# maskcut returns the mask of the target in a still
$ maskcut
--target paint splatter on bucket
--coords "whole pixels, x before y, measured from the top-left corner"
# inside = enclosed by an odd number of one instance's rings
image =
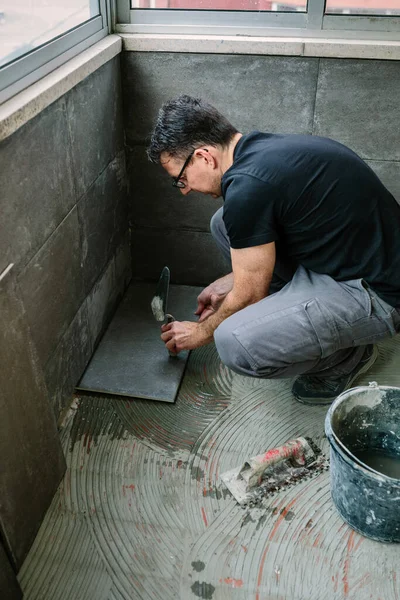
[[[374,382],[368,387],[357,387],[343,393],[334,401],[327,414],[325,422],[325,431],[330,443],[331,471],[331,490],[332,498],[341,516],[353,529],[366,536],[379,541],[392,542],[400,542],[400,388],[384,386],[379,386]]]

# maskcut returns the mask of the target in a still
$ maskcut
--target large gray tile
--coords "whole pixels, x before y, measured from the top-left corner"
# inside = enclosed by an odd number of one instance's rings
[[[161,166],[152,164],[147,158],[144,146],[136,146],[127,152],[127,162],[130,181],[131,220],[135,227],[147,226],[163,228],[183,228],[209,232],[209,223],[212,216],[223,203],[205,195],[193,193],[185,197],[177,189],[172,186],[170,177]]]
[[[0,489],[0,527],[3,539],[17,571],[20,567],[32,543],[65,469],[65,463],[53,413],[49,404],[42,371],[30,334],[26,316],[15,279],[12,270],[0,280],[0,382],[0,446],[1,466]]]
[[[162,268],[166,265],[171,269],[171,282],[190,285],[205,285],[230,272],[217,248],[211,234],[199,232],[171,230],[163,231],[156,229],[141,229],[132,231],[132,247],[133,273],[134,277],[145,279],[158,279]]]
[[[75,202],[75,195],[73,183],[70,148],[64,98],[51,105],[15,133],[0,144],[0,270],[4,269],[12,261],[20,268],[33,256],[73,206]]]
[[[387,188],[393,195],[400,205],[400,162],[382,161],[366,161],[369,165],[375,172]]]
[[[315,92],[319,59],[313,58],[230,55],[213,55],[165,53],[144,53],[124,52],[122,58],[123,88],[126,132],[128,144],[144,142],[151,130],[158,111],[163,102],[182,93],[204,98],[225,114],[238,129],[244,132],[259,129],[274,132],[311,133]]]
[[[151,301],[155,292],[155,284],[134,282],[130,286],[123,300],[111,322],[78,386],[79,389],[166,402],[174,402],[184,371],[189,353],[185,351],[174,357],[169,357],[164,345],[160,339],[160,323],[156,322],[151,310]],[[200,289],[195,287],[181,286],[170,286],[168,307],[178,320],[186,320],[190,318],[196,305],[196,299]]]
[[[344,60],[321,59],[316,100],[314,133],[338,140],[351,148],[364,158],[390,160],[400,160],[399,130],[400,114],[400,61]]]
[[[89,76],[66,95],[73,155],[74,172],[78,198],[84,193],[122,147],[123,143],[121,90],[119,56],[115,57]]]
[[[78,213],[82,236],[83,269],[86,295],[90,291],[102,271],[122,241],[125,233],[129,226],[127,187],[125,164],[125,155],[122,151],[106,168],[80,200],[78,204]]]
[[[20,274],[20,282],[23,300],[34,339],[42,365],[46,364],[64,333],[72,321],[84,299],[80,238],[77,211],[76,206],[69,214],[40,250]]]
[[[75,387],[86,367],[90,359],[92,351],[91,340],[89,329],[87,309],[86,302],[84,302],[60,342],[56,350],[50,358],[45,368],[44,374],[50,402],[53,408],[55,416],[57,420],[62,412],[70,403]]]

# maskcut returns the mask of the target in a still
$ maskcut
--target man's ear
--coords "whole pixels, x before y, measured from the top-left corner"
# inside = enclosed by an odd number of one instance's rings
[[[196,156],[204,160],[207,164],[212,165],[214,169],[216,166],[216,159],[213,152],[214,148],[210,147],[212,148],[200,148],[195,151]]]

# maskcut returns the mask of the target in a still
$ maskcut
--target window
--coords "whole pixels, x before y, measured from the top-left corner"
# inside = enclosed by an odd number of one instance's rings
[[[0,10],[0,103],[43,76],[73,56],[108,34],[106,0],[2,0]]]
[[[297,37],[354,38],[392,40],[400,40],[400,0],[117,0],[117,31],[128,33],[148,33],[242,35]]]

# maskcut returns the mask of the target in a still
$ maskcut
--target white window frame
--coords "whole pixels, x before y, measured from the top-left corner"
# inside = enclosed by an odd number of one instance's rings
[[[277,12],[196,10],[162,9],[144,9],[130,8],[131,4],[130,0],[116,0],[117,7],[116,18],[116,33],[165,34],[229,35],[264,36],[324,38],[387,40],[400,40],[400,16],[365,16],[324,14],[325,0],[308,0],[308,12]]]
[[[82,24],[48,42],[34,50],[16,59],[0,68],[0,105],[13,96],[37,81],[107,35],[111,32],[112,16],[112,0],[99,0],[100,15],[94,17]]]

